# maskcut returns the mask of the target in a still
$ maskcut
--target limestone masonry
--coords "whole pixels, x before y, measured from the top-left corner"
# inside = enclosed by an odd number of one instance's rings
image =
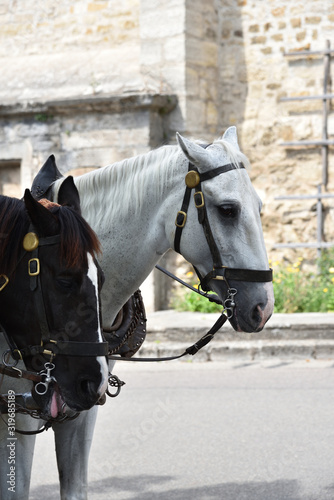
[[[315,199],[291,202],[276,201],[275,197],[290,194],[313,194],[322,180],[322,160],[320,147],[282,147],[281,142],[321,139],[323,102],[319,100],[281,102],[285,96],[321,95],[323,91],[324,65],[322,56],[285,57],[286,52],[323,50],[328,39],[334,51],[334,3],[330,0],[140,0],[99,1],[0,0],[0,190],[8,194],[16,193],[28,185],[49,154],[54,153],[61,170],[76,172],[98,167],[146,151],[161,144],[175,141],[175,130],[187,136],[209,141],[219,136],[230,125],[237,125],[241,147],[252,163],[251,177],[263,201],[263,226],[269,255],[273,260],[286,256],[292,260],[303,253],[309,257],[316,256],[314,251],[273,250],[273,243],[316,241]],[[323,201],[325,212],[324,231],[327,241],[334,241],[334,200]],[[329,147],[329,177],[327,191],[334,194],[334,167],[332,151]],[[328,137],[333,140],[334,117],[329,108]]]

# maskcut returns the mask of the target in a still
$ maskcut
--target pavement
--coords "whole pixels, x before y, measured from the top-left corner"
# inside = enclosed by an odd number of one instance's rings
[[[274,314],[268,322],[262,332],[252,334],[235,332],[227,322],[216,334],[214,339],[194,356],[187,355],[183,360],[187,359],[198,362],[215,361],[229,361],[240,358],[244,361],[258,361],[276,358],[286,360],[329,360],[334,359],[334,313],[298,313],[294,314]],[[143,345],[137,353],[137,357],[160,357],[180,354],[189,346],[193,344],[208,332],[219,316],[219,314],[213,314],[185,312],[177,312],[173,310],[152,312],[147,314],[147,335]]]

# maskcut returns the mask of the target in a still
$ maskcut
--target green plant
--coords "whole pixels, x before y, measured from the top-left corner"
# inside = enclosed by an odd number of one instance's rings
[[[317,261],[317,267],[318,271],[311,271],[303,270],[303,259],[299,258],[295,263],[287,265],[277,262],[272,264],[274,272],[274,278],[273,282],[275,301],[275,312],[287,313],[302,312],[325,312],[334,311],[334,251],[330,249],[322,252],[321,258]]]
[[[174,296],[172,300],[172,307],[180,311],[186,311],[208,313],[214,313],[222,311],[222,306],[210,301],[206,298],[192,291],[187,289],[181,296],[177,297]]]
[[[274,273],[273,284],[275,300],[275,305],[274,312],[279,313],[316,312],[334,312],[334,249],[324,250],[313,271],[303,269],[304,265],[304,260],[300,256],[295,263],[290,264],[286,264],[278,262],[271,263]],[[171,306],[176,309],[182,311],[196,311],[204,313],[218,312],[222,312],[222,307],[195,293],[187,289],[182,289],[173,295]],[[187,275],[193,276],[191,272]]]

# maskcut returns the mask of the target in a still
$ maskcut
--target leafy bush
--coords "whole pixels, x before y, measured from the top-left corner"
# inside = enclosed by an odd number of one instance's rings
[[[334,249],[330,249],[322,251],[322,255],[317,264],[317,270],[311,271],[303,269],[304,260],[300,257],[292,264],[284,264],[279,262],[269,263],[273,267],[274,275],[273,283],[275,300],[275,307],[274,312],[279,313],[316,312],[334,312]],[[175,293],[170,306],[181,311],[196,311],[204,313],[222,312],[222,307],[195,293],[184,288]],[[188,273],[188,277],[193,277],[192,273]]]
[[[273,281],[275,300],[275,312],[289,313],[300,312],[334,312],[334,253],[332,249],[331,250],[323,251],[317,267],[318,271],[312,271],[303,270],[303,259],[299,258],[293,265],[284,265],[278,262],[273,263],[274,275],[274,281]]]

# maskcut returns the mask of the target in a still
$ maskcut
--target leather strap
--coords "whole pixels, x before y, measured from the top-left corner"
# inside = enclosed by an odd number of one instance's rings
[[[37,383],[42,381],[42,376],[34,372],[26,371],[27,370],[18,369],[14,367],[7,367],[6,365],[0,364],[0,373],[4,375],[9,376],[13,378],[22,378],[30,380]]]
[[[201,189],[201,182],[205,181],[232,170],[237,167],[232,163],[218,167],[210,171],[206,172],[200,174],[194,165],[190,163],[188,165],[188,172],[192,170],[198,173],[199,182],[195,187],[194,199],[198,214],[198,221],[202,226],[211,254],[213,262],[213,270],[203,277],[195,267],[195,270],[200,280],[201,287],[205,292],[210,290],[209,282],[213,279],[223,279],[229,288],[228,279],[249,282],[267,282],[272,281],[272,270],[260,270],[246,269],[228,268],[223,265],[218,247],[213,236],[208,217],[203,193]],[[177,227],[175,232],[174,249],[180,254],[180,243],[182,234],[182,230],[186,221],[186,216],[190,200],[190,195],[192,188],[187,186],[183,201],[181,210],[177,215],[184,219],[182,224],[177,224],[178,216],[176,222]],[[243,164],[239,162],[238,166],[240,169],[245,168]]]
[[[175,360],[183,357],[188,354],[189,355],[194,355],[202,348],[206,345],[213,339],[215,334],[224,324],[228,318],[223,313],[221,315],[212,327],[201,339],[191,346],[187,348],[184,352],[179,355],[175,356],[156,358],[127,358],[114,355],[107,356],[109,360],[118,360],[140,362],[155,362]]]

